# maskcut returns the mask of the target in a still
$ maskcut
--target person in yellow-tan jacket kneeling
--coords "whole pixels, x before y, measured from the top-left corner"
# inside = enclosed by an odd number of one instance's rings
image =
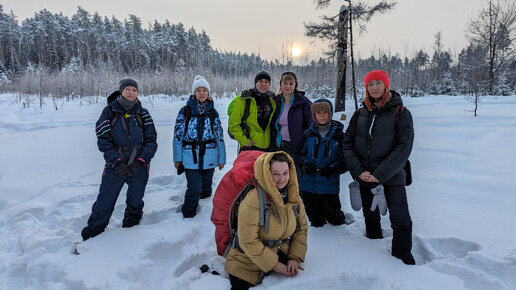
[[[282,151],[262,154],[254,163],[254,171],[258,186],[250,190],[238,208],[238,228],[235,246],[231,248],[227,256],[225,267],[230,279],[232,289],[248,289],[262,282],[263,277],[274,271],[287,276],[296,276],[302,268],[300,264],[304,261],[307,249],[307,235],[308,229],[304,205],[299,195],[299,189],[294,162],[288,154]],[[265,200],[270,205],[261,211],[260,203]],[[264,212],[271,212],[266,218],[260,217]],[[259,198],[262,193],[266,198]],[[266,221],[261,225],[261,219]]]

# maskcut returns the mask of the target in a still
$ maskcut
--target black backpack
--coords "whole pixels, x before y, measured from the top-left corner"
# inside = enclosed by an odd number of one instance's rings
[[[138,107],[138,108],[134,114],[125,114],[118,112],[112,111],[112,116],[110,120],[110,125],[112,129],[118,121],[119,120],[123,118],[129,118],[134,116],[136,120],[139,127],[143,129],[143,120],[142,116],[141,107]],[[124,130],[127,130],[125,122],[122,123]]]
[[[408,186],[412,184],[412,178],[411,169],[411,165],[410,160],[407,159],[406,163],[404,164],[403,168],[406,174],[406,186]],[[402,105],[398,105],[396,109],[396,127],[399,123],[399,122],[401,114],[405,109],[406,108]]]
[[[134,114],[120,113],[121,112],[112,111],[112,115],[110,120],[111,132],[112,137],[113,135],[113,129],[116,123],[122,118],[126,119],[134,116],[136,120],[138,126],[143,130],[143,122],[141,106],[140,105]],[[123,151],[132,151],[131,155],[128,160],[126,160],[129,165],[133,163],[135,159],[137,154],[142,148],[142,144],[136,144],[138,145],[126,146],[114,145],[120,158],[124,159]],[[127,127],[126,122],[122,122],[123,129],[127,132]],[[111,109],[111,106],[108,107]]]
[[[244,134],[247,138],[250,138],[250,131],[249,127],[246,122],[249,116],[250,111],[251,99],[252,98],[247,97],[249,98],[245,98],[245,103],[244,112],[241,119],[240,125]],[[233,101],[237,98],[234,98],[228,107],[228,117],[230,117],[232,109],[232,105]],[[228,129],[228,135],[229,135],[231,139],[236,139],[235,138]]]
[[[206,149],[206,145],[210,143],[216,143],[215,139],[210,140],[200,141],[187,141],[183,140],[182,143],[183,146],[192,145],[193,161],[196,165],[198,162],[196,151],[196,147],[194,146],[199,146],[200,154],[202,157],[205,153]],[[192,114],[192,110],[190,106],[186,105],[183,110],[185,117],[185,133],[188,129],[188,125],[192,117],[198,117],[204,120],[205,114]],[[208,111],[208,116],[210,120],[210,124],[212,132],[215,136],[214,125],[214,121],[216,116],[216,112],[214,108],[213,108]]]
[[[192,110],[190,106],[188,105],[186,105],[183,110],[185,117],[185,130],[187,130],[190,120],[193,117],[204,117],[204,115],[202,114],[198,114],[192,115]],[[214,108],[213,108],[208,111],[208,115],[210,120],[211,130],[212,128],[212,133],[215,134],[213,126],[214,126],[214,121],[216,117],[216,112]]]

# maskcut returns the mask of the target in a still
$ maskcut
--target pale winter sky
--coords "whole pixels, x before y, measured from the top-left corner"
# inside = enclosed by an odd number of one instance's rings
[[[334,0],[329,8],[322,10],[316,10],[313,0],[266,0],[256,1],[234,0],[146,0],[142,1],[98,0],[53,0],[35,1],[1,0],[5,12],[13,11],[20,21],[33,16],[35,12],[45,8],[54,14],[60,12],[69,17],[76,12],[79,5],[91,13],[97,12],[102,16],[115,16],[120,21],[132,14],[140,17],[145,28],[156,20],[162,24],[167,18],[172,23],[182,22],[187,29],[193,26],[199,33],[204,29],[211,39],[213,47],[223,51],[255,52],[268,59],[282,59],[282,46],[288,47],[292,44],[301,48],[300,62],[319,57],[327,44],[319,40],[315,41],[304,36],[304,21],[317,21],[321,15],[337,15],[341,5],[348,2],[341,0]],[[466,46],[465,27],[469,19],[476,17],[483,4],[483,0],[398,0],[395,10],[388,14],[376,16],[368,26],[368,32],[355,38],[356,54],[361,57],[367,57],[381,49],[398,52],[403,56],[412,56],[416,50],[423,48],[430,54],[436,32],[441,31],[445,48],[457,52]],[[378,3],[376,0],[365,0],[369,3]]]

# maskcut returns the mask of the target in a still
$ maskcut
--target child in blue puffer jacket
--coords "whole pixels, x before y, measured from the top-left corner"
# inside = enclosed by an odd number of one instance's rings
[[[226,161],[223,131],[218,113],[215,109],[213,100],[209,96],[210,87],[208,82],[201,76],[196,76],[192,86],[192,95],[185,105],[180,111],[177,117],[174,131],[173,150],[173,159],[175,168],[177,168],[180,175],[184,169],[187,180],[187,188],[184,202],[181,208],[184,218],[190,218],[195,216],[200,198],[207,198],[211,196],[212,190],[212,180],[214,172],[214,168],[217,167],[222,170]]]
[[[303,133],[303,137],[296,151],[296,159],[301,160],[301,179],[300,188],[306,211],[312,226],[316,227],[320,227],[328,222],[334,225],[340,225],[345,223],[345,218],[344,214],[341,210],[341,205],[339,197],[340,185],[340,174],[347,171],[342,149],[343,126],[340,122],[332,120],[333,105],[328,99],[318,99],[312,105],[312,115],[314,123]]]

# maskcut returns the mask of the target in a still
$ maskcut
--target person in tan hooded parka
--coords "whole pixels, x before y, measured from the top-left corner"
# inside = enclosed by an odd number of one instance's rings
[[[294,162],[288,154],[282,151],[262,154],[254,164],[255,177],[262,188],[270,197],[272,205],[268,233],[265,233],[265,227],[259,225],[259,194],[256,188],[251,189],[240,205],[238,211],[238,243],[243,252],[236,248],[231,248],[227,257],[225,267],[230,276],[232,289],[247,289],[260,283],[264,273],[268,273],[273,270],[287,276],[297,276],[298,270],[304,270],[300,265],[304,260],[307,249],[307,233],[308,229],[304,205],[299,195],[299,189]],[[277,241],[282,240],[278,246],[270,248],[265,245],[263,241]],[[294,208],[299,208],[299,217],[297,220]]]

